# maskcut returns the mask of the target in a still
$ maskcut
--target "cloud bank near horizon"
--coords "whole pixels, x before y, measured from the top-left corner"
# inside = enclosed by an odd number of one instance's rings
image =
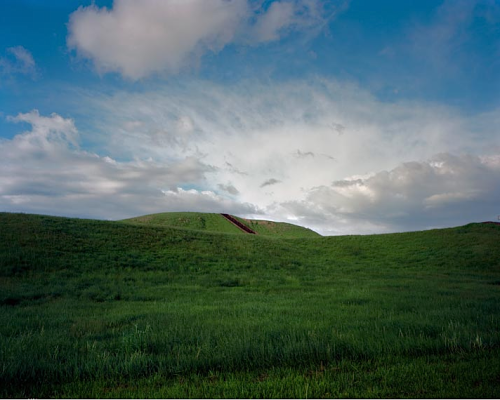
[[[8,118],[15,123],[25,122],[31,125],[31,130],[16,135],[12,140],[0,141],[0,205],[4,211],[23,211],[71,216],[83,216],[108,219],[119,219],[144,213],[152,213],[164,210],[181,212],[192,205],[197,211],[228,210],[237,214],[258,212],[254,207],[221,197],[210,191],[184,191],[177,186],[204,181],[204,175],[211,167],[190,156],[168,163],[159,163],[149,160],[138,160],[127,162],[119,162],[107,156],[102,157],[79,148],[79,135],[73,120],[64,118],[54,113],[49,116],[43,116],[36,110]]]
[[[500,112],[495,111],[467,118],[459,115],[451,108],[422,103],[382,103],[357,86],[330,81],[318,80],[268,87],[251,82],[229,88],[201,81],[186,84],[177,90],[131,93],[118,91],[112,94],[79,93],[95,123],[91,131],[79,132],[75,121],[53,114],[45,117],[34,111],[9,118],[11,122],[31,124],[31,129],[0,143],[0,204],[3,210],[36,212],[110,219],[117,219],[157,212],[176,211],[228,212],[237,215],[297,223],[327,234],[376,233],[442,227],[496,218],[500,201],[500,136],[490,127],[499,126]],[[81,149],[82,137],[97,144],[100,155]]]

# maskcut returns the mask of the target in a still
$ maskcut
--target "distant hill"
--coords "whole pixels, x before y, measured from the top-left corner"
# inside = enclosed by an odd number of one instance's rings
[[[241,234],[247,234],[230,222],[220,214],[212,213],[182,212],[170,212],[141,216],[123,220],[121,222],[137,224],[182,228],[214,232]],[[259,220],[253,220],[234,217],[241,223],[257,233],[258,235],[282,238],[319,237],[322,236],[309,229],[299,226],[287,223]]]

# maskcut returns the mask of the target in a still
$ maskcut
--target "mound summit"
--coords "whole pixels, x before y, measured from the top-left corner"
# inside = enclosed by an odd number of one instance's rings
[[[141,216],[123,220],[120,222],[145,225],[171,227],[182,228],[214,232],[241,234],[254,233],[258,235],[285,238],[316,237],[322,236],[309,229],[293,224],[263,220],[256,220],[246,219],[227,214],[188,212],[169,212]]]

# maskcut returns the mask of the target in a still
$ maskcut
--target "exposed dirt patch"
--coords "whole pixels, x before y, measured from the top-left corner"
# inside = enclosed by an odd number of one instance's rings
[[[251,234],[256,234],[256,232],[251,229],[247,226],[243,224],[232,216],[228,214],[221,213],[222,216],[229,221],[245,232]]]

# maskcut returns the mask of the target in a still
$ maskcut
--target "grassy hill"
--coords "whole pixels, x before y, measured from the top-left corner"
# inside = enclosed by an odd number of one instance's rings
[[[175,228],[164,226],[0,213],[0,397],[211,397],[325,398],[332,397],[414,397],[499,398],[500,392],[500,226],[480,224],[431,231],[381,235],[285,239]]]
[[[259,235],[286,238],[315,237],[322,236],[317,233],[307,228],[288,223],[268,221],[266,220],[253,220],[235,217],[239,221],[253,230]]]
[[[213,213],[179,212],[172,212],[168,213],[163,213],[147,215],[124,220],[121,222],[149,225],[154,225],[183,228],[215,232],[245,234],[245,233],[219,214]],[[309,229],[299,226],[287,223],[282,223],[269,221],[245,219],[236,217],[239,221],[253,230],[259,235],[270,236],[280,238],[317,237],[321,235]]]

